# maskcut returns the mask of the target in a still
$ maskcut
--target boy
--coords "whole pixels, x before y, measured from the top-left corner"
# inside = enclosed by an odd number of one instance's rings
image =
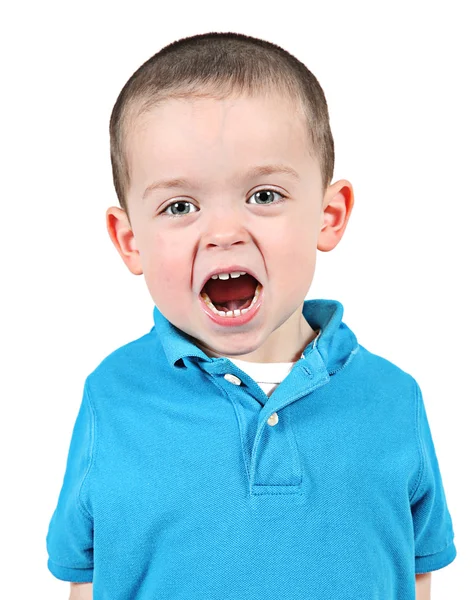
[[[126,266],[136,275],[143,274],[154,302],[154,326],[149,333],[112,353],[88,376],[71,443],[64,482],[48,535],[49,569],[58,578],[72,582],[72,598],[92,597],[102,600],[184,599],[235,600],[262,598],[299,600],[408,600],[429,598],[430,572],[448,565],[455,557],[453,531],[421,393],[415,379],[390,362],[365,350],[342,320],[343,306],[334,300],[304,300],[313,280],[317,250],[330,251],[338,244],[345,230],[354,203],[352,186],[346,179],[332,183],[334,150],[324,95],[315,77],[296,59],[274,44],[237,34],[212,33],[184,39],[167,46],[138,69],[119,94],[110,122],[113,177],[121,207],[107,210],[107,230]]]

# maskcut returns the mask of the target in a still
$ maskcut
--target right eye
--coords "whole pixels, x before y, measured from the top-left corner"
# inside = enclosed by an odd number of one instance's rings
[[[177,201],[168,205],[161,213],[162,214],[171,217],[171,218],[189,214],[191,214],[185,211],[187,207],[194,206],[193,204],[187,201]],[[178,209],[175,213],[173,212],[167,212],[173,207],[178,207]]]

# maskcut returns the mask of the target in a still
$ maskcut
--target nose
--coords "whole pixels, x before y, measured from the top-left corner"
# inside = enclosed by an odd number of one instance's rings
[[[206,224],[204,232],[202,236],[202,244],[204,248],[218,247],[224,249],[228,249],[234,245],[241,245],[246,243],[250,238],[249,233],[243,223],[243,218],[239,211],[228,209],[225,211],[220,211],[211,218]]]

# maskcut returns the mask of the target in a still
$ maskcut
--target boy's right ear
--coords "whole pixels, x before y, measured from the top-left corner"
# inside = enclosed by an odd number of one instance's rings
[[[131,272],[136,275],[141,275],[143,272],[140,254],[136,246],[136,241],[127,214],[122,208],[114,207],[110,207],[106,213],[106,222],[107,228],[110,238],[120,255],[126,265]]]

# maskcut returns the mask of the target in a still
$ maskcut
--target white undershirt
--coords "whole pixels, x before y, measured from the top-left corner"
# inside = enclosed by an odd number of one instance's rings
[[[226,357],[234,363],[239,368],[248,374],[257,383],[268,397],[274,390],[285,378],[289,373],[295,363],[293,362],[269,363],[259,363],[244,361],[237,359]]]

